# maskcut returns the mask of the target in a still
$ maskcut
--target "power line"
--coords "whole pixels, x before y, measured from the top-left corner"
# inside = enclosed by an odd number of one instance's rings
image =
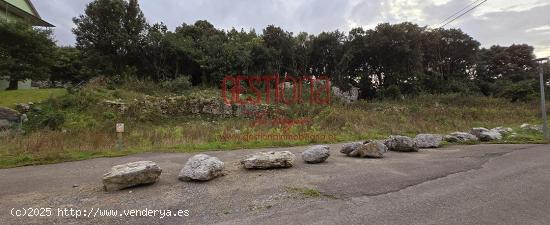
[[[436,26],[439,26],[455,16],[460,13],[467,9],[473,5],[477,3],[482,0],[477,0],[473,2],[472,2],[465,7],[458,11],[446,18],[440,23]]]
[[[439,27],[442,28],[456,20],[461,17],[473,10],[480,6],[481,5],[488,1],[489,0],[485,0],[481,2],[468,10],[461,14],[456,17],[450,21]]]

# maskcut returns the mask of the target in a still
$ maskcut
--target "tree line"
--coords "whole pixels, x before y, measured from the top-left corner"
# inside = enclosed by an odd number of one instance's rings
[[[509,98],[514,101],[527,99],[537,93],[537,66],[532,46],[522,44],[481,48],[479,42],[459,29],[431,29],[407,22],[396,24],[382,23],[372,29],[356,28],[346,33],[336,30],[315,35],[302,32],[295,34],[274,25],[269,25],[260,32],[254,30],[220,29],[203,19],[191,24],[184,23],[171,31],[164,23],[148,24],[136,0],[95,0],[87,5],[84,14],[74,18],[76,42],[76,47],[56,47],[54,51],[38,51],[37,57],[52,53],[51,59],[40,63],[45,67],[22,68],[13,60],[0,63],[1,74],[15,80],[34,78],[32,74],[48,74],[51,79],[77,82],[97,76],[124,77],[164,81],[186,77],[194,85],[219,86],[225,75],[256,75],[329,76],[333,84],[345,90],[353,86],[359,88],[361,98],[369,99],[382,98],[394,98],[429,93],[433,94],[457,92],[464,93],[478,93]],[[3,40],[0,49],[0,57],[17,59],[10,52],[12,43]],[[17,42],[17,35],[13,35],[13,42]],[[46,32],[41,37],[51,38]],[[2,30],[11,26],[3,24]],[[39,71],[33,71],[38,68],[45,68]]]

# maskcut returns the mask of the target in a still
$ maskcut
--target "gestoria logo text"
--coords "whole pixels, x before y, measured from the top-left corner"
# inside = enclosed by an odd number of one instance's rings
[[[287,105],[300,104],[306,103],[313,104],[326,105],[330,104],[330,93],[331,95],[330,81],[327,76],[318,76],[320,77],[309,76],[295,77],[287,75],[282,79],[278,74],[276,75],[252,76],[245,76],[241,75],[235,76],[226,76],[223,80],[221,86],[221,96],[226,104],[235,104],[239,105],[250,104],[262,104],[263,96],[265,96],[265,104],[276,104],[283,103]],[[292,89],[292,95],[286,96],[286,89]],[[245,99],[241,98],[241,94],[247,94]],[[304,91],[309,92],[309,96],[304,96]],[[228,87],[231,95],[228,99]],[[274,99],[272,99],[272,91],[274,91]]]

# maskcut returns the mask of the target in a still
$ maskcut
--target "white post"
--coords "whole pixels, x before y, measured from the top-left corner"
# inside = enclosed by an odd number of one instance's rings
[[[122,150],[123,148],[123,134],[125,131],[124,123],[117,123],[116,126],[117,139],[116,146],[117,150]]]
[[[539,65],[540,84],[541,104],[541,108],[543,123],[543,128],[544,136],[545,140],[549,141],[548,126],[548,122],[546,109],[545,102],[545,87],[543,67],[543,61],[541,61],[541,63]]]

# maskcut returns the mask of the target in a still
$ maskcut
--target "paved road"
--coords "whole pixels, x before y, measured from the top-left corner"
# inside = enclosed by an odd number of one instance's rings
[[[339,145],[330,145],[334,155],[324,164],[308,165],[301,162],[291,169],[260,171],[244,171],[237,163],[242,156],[262,149],[219,152],[210,152],[227,163],[228,175],[206,183],[179,182],[176,175],[190,154],[143,154],[117,158],[96,159],[76,162],[0,170],[0,224],[230,224],[448,224],[550,224],[550,145],[496,145],[452,146],[440,149],[422,150],[418,153],[389,153],[385,159],[360,159],[344,157],[338,153]],[[157,184],[112,193],[104,193],[101,189],[101,175],[114,165],[139,160],[154,160],[165,170]],[[119,209],[118,214],[123,214],[125,209],[189,210],[188,217],[128,217],[124,216],[87,218],[59,217],[57,208],[70,208],[90,211],[94,209]],[[18,209],[30,207],[53,207],[52,217],[16,217],[9,215],[12,208]],[[308,197],[296,189],[310,188],[322,192],[322,196]],[[289,150],[299,154],[304,148],[282,148],[276,150]]]

